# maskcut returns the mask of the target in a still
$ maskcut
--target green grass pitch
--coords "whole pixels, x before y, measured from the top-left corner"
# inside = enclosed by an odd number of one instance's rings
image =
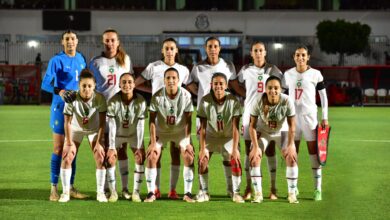
[[[92,196],[87,200],[72,200],[65,204],[49,202],[50,178],[50,156],[52,151],[51,132],[49,125],[49,106],[0,106],[0,219],[118,219],[124,217],[128,219],[284,219],[389,219],[390,191],[390,165],[389,161],[390,151],[390,108],[330,108],[329,112],[332,129],[328,162],[323,171],[323,201],[317,202],[312,201],[313,182],[306,144],[302,142],[299,158],[299,204],[288,204],[286,198],[285,163],[278,157],[277,183],[279,199],[275,201],[266,200],[262,204],[234,204],[226,195],[224,178],[220,156],[216,155],[212,158],[210,166],[210,182],[211,202],[188,204],[182,201],[159,200],[151,204],[137,203],[121,200],[116,203],[101,204],[96,201],[95,169],[92,153],[87,144],[82,144],[77,161],[76,185],[79,190]],[[167,194],[169,186],[169,157],[166,149],[163,154],[162,176],[161,185],[163,197]],[[269,194],[269,178],[264,159],[263,164],[263,190],[265,196]],[[183,191],[183,181],[181,173],[177,190],[181,195]],[[192,194],[197,194],[198,180],[196,173]],[[130,174],[133,170],[134,162],[131,154],[130,159]],[[144,198],[147,191],[144,180],[142,191]],[[120,189],[120,180],[117,175],[117,185]],[[242,192],[245,184],[245,177],[243,176]],[[129,182],[132,189],[132,174]]]

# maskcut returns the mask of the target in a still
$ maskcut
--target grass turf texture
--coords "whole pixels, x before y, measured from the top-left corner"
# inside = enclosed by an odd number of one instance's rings
[[[312,174],[306,144],[302,142],[299,158],[299,204],[288,204],[285,197],[287,193],[285,175],[285,164],[280,158],[280,152],[278,152],[278,161],[277,182],[279,199],[275,201],[266,200],[261,204],[235,204],[226,196],[225,183],[220,155],[214,155],[210,164],[210,184],[211,202],[188,204],[182,201],[159,200],[151,204],[130,202],[121,199],[117,202],[103,204],[96,201],[95,168],[92,153],[84,138],[77,160],[76,185],[80,191],[91,196],[88,200],[72,200],[65,204],[48,201],[50,186],[50,158],[52,150],[51,133],[49,126],[49,106],[0,106],[0,219],[29,219],[33,218],[54,219],[88,218],[105,219],[128,217],[135,219],[190,219],[201,218],[212,219],[256,219],[260,218],[289,219],[386,219],[390,217],[388,205],[390,204],[390,173],[389,153],[390,137],[390,108],[330,108],[329,114],[332,127],[328,164],[323,170],[323,201],[317,202],[312,201],[313,187]],[[165,199],[169,186],[169,151],[164,150],[163,157],[161,189]],[[265,159],[262,163],[263,177],[263,192],[266,197],[269,192],[269,178]],[[130,189],[132,189],[132,175],[134,168],[134,157],[130,153]],[[180,195],[183,191],[183,183],[181,172],[177,190]],[[195,176],[193,194],[197,194],[198,184],[197,173]],[[142,188],[142,198],[146,193],[146,185],[144,180]],[[241,191],[243,192],[245,185],[245,176],[243,176]],[[117,188],[120,189],[120,179],[117,174]],[[146,128],[146,137],[150,136]],[[197,150],[197,142],[194,138]]]

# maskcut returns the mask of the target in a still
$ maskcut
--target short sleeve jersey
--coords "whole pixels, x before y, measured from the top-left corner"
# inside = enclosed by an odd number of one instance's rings
[[[121,97],[121,93],[118,93],[109,100],[107,108],[107,116],[115,119],[116,127],[117,128],[116,133],[116,137],[128,137],[136,134],[137,124],[139,119],[145,119],[147,111],[146,110],[146,102],[144,98],[139,94],[135,94],[129,105],[125,105],[122,101]]]
[[[151,103],[149,108],[151,112],[157,112],[157,117],[156,128],[159,133],[163,135],[168,135],[173,133],[184,132],[184,128],[186,121],[184,113],[193,111],[193,107],[191,98],[191,94],[183,88],[179,87],[178,93],[174,99],[169,98],[166,93],[165,87],[163,87],[152,96]]]
[[[95,92],[90,100],[86,102],[83,101],[79,93],[77,93],[76,100],[70,103],[66,103],[64,109],[63,114],[73,116],[71,123],[73,131],[86,131],[91,132],[89,131],[97,132],[99,128],[99,113],[106,112],[107,110],[107,106],[106,101],[103,95],[99,93]]]
[[[133,73],[132,64],[130,58],[127,54],[125,57],[125,66],[120,66],[117,62],[115,58],[107,58],[103,56],[98,56],[93,58],[90,62],[89,67],[94,74],[96,81],[96,90],[102,94],[103,94],[107,101],[112,97],[118,92],[120,91],[119,85],[120,81],[120,76],[124,73],[128,72]]]
[[[77,52],[75,56],[73,57],[68,56],[65,52],[62,51],[50,59],[44,78],[41,85],[42,90],[53,94],[53,103],[63,102],[60,96],[54,93],[54,86],[60,89],[69,90],[78,90],[79,76],[82,70],[86,67],[86,63],[85,59],[81,53]]]
[[[251,111],[251,115],[258,118],[260,121],[258,130],[264,131],[268,133],[272,133],[277,132],[281,130],[282,126],[286,119],[286,117],[290,117],[295,115],[295,110],[294,105],[288,95],[281,94],[280,101],[277,105],[264,105],[267,104],[263,102],[262,96],[257,98],[257,99],[252,107]],[[264,97],[267,94],[263,94]]]
[[[242,113],[240,103],[234,95],[228,93],[225,100],[223,104],[217,104],[214,100],[211,93],[210,93],[205,96],[201,100],[197,114],[197,117],[207,119],[206,136],[214,138],[227,138],[232,137],[233,127],[232,128],[233,117],[240,117]]]
[[[142,77],[147,80],[151,80],[152,86],[152,95],[156,93],[159,90],[164,87],[164,73],[167,69],[172,67],[176,69],[179,73],[179,86],[181,86],[184,82],[184,84],[188,81],[189,73],[189,72],[188,68],[180,64],[176,63],[172,66],[167,65],[166,63],[161,60],[159,60],[149,64],[146,68],[141,74]]]
[[[198,88],[197,107],[199,108],[200,101],[204,96],[210,92],[211,86],[211,79],[214,73],[218,72],[222,73],[226,76],[227,80],[235,80],[237,77],[235,68],[232,62],[226,62],[223,58],[219,58],[219,62],[215,65],[211,65],[204,61],[194,66],[192,70],[187,84],[189,84],[193,82],[198,84]]]
[[[297,114],[301,114],[303,115],[317,113],[316,96],[316,87],[319,82],[323,82],[324,78],[318,70],[310,68],[306,71],[302,73],[297,72],[296,68],[291,68],[285,72],[284,76],[289,90],[289,95],[294,102],[296,109]]]
[[[265,66],[260,68],[253,64],[248,64],[243,66],[237,76],[240,83],[244,83],[246,89],[245,108],[246,111],[250,111],[252,104],[256,99],[258,97],[262,95],[265,91],[265,83],[269,76],[273,75],[278,77],[283,80],[283,75],[281,71],[274,65],[270,64],[265,64]]]

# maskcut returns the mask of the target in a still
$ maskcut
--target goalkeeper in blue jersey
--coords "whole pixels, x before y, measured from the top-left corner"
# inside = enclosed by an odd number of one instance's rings
[[[82,54],[76,51],[78,41],[77,34],[70,30],[63,32],[61,43],[65,49],[50,59],[47,70],[41,85],[42,90],[53,94],[51,109],[50,123],[53,133],[53,144],[54,148],[51,158],[51,186],[50,201],[59,201],[59,196],[57,187],[60,170],[61,160],[64,142],[64,118],[63,111],[65,102],[72,102],[76,96],[75,90],[78,90],[79,73],[86,67],[86,61]],[[81,199],[86,197],[86,195],[79,193],[73,186],[76,169],[76,160],[74,160],[72,164],[72,171],[70,196]]]

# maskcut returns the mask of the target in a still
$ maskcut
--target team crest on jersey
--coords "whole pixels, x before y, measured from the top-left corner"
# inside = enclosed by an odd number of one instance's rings
[[[115,67],[111,66],[109,67],[109,71],[111,74],[114,73],[114,68]]]
[[[297,81],[297,85],[296,83],[297,87],[301,88],[299,87],[302,87],[302,79],[298,80]]]
[[[89,110],[87,107],[84,111],[84,116],[82,120],[83,125],[88,124],[89,120],[88,116],[89,114]]]
[[[261,81],[262,81],[263,77],[263,75],[261,74],[259,75],[258,76],[258,80]]]
[[[224,127],[223,121],[223,117],[221,113],[217,113],[217,127],[218,131],[222,131]]]

